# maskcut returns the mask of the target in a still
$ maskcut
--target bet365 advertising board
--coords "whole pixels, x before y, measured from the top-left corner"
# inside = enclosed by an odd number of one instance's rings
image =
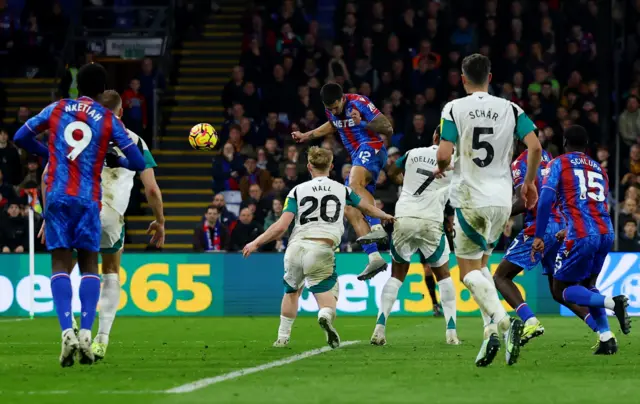
[[[131,316],[209,316],[278,315],[283,291],[283,254],[257,254],[245,259],[239,254],[144,254],[124,253],[120,273],[121,284],[120,315]],[[337,269],[340,289],[338,305],[339,315],[375,316],[378,310],[382,289],[390,274],[390,269],[365,282],[358,281],[356,277],[367,263],[367,255],[356,253],[337,254]],[[0,316],[27,316],[30,305],[30,281],[27,255],[0,255]],[[630,298],[630,313],[640,316],[640,254],[611,253],[607,260],[598,283],[600,290],[607,295],[626,293]],[[431,315],[432,305],[424,280],[422,266],[416,261],[412,265],[394,306],[394,315]],[[546,278],[536,269],[515,278],[516,283],[532,308],[538,313],[557,314],[560,310],[549,294]],[[50,285],[51,263],[48,254],[36,255],[34,310],[37,316],[54,316]],[[479,315],[478,308],[469,292],[459,280],[459,270],[452,255],[451,272],[457,292],[457,304],[459,315]],[[317,306],[312,296],[306,290],[301,297],[299,308],[301,314],[317,312]],[[77,291],[80,281],[80,275],[75,270],[71,277],[74,288],[74,311],[79,313],[80,307]],[[490,262],[491,270],[495,271],[502,255],[494,254]]]

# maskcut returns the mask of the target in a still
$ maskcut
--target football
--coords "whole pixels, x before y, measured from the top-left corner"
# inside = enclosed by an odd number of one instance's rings
[[[189,142],[192,147],[197,150],[212,150],[215,146],[218,140],[217,133],[213,126],[207,123],[201,123],[194,126],[191,130],[189,136]]]

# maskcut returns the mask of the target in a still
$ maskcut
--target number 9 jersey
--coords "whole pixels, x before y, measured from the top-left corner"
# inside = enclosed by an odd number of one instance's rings
[[[360,202],[360,197],[349,188],[344,185],[325,177],[318,177],[298,185],[290,191],[285,202],[283,211],[296,214],[295,225],[289,243],[306,239],[328,239],[334,242],[333,248],[337,247],[344,232],[344,209],[346,205],[357,206]]]
[[[449,102],[444,107],[441,118],[441,139],[454,143],[456,147],[456,158],[453,175],[450,199],[451,206],[455,208],[475,208],[495,206],[512,207],[512,182],[510,165],[512,160],[513,136],[517,136],[521,140],[536,127],[519,106],[507,100],[490,95],[485,92],[475,92],[465,97]]]

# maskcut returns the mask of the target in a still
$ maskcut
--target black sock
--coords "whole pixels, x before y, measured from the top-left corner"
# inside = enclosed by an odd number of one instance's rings
[[[425,282],[429,291],[429,294],[434,305],[438,303],[435,292],[436,284],[433,275],[429,276],[425,276]]]

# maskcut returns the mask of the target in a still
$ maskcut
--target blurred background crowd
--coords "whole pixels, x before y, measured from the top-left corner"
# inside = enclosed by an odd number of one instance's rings
[[[640,204],[640,0],[602,2],[594,0],[406,0],[400,1],[296,0],[242,2],[240,17],[241,35],[237,43],[239,59],[227,69],[228,78],[214,104],[220,106],[219,151],[211,163],[211,203],[193,231],[193,249],[237,251],[281,216],[284,199],[291,188],[308,179],[305,151],[308,146],[293,143],[291,131],[308,131],[327,121],[318,92],[323,84],[336,81],[347,91],[368,96],[393,124],[394,136],[383,138],[389,153],[388,168],[408,149],[431,145],[443,103],[466,95],[461,82],[460,62],[465,56],[478,51],[491,59],[493,76],[489,93],[518,103],[538,126],[541,143],[553,157],[562,153],[562,133],[567,126],[578,123],[587,129],[591,142],[590,154],[608,171],[611,190],[610,209],[621,208],[616,224],[619,251],[640,251],[638,232]],[[59,76],[57,96],[72,96],[73,66],[91,59],[93,44],[88,41],[70,62],[60,55],[65,44],[47,33],[63,32],[77,20],[64,1],[47,2],[48,8],[26,0],[19,10],[0,0],[0,57],[16,62],[0,63],[0,74],[39,77],[56,69],[45,64],[61,57],[66,67]],[[163,71],[157,67],[164,57],[178,59],[168,48],[162,57],[143,58],[116,83],[125,100],[125,124],[146,136],[149,145],[162,135],[162,121],[154,120],[154,90],[175,84],[176,67]],[[34,110],[17,108],[6,115],[15,119],[0,132],[0,207],[20,198],[21,190],[39,181],[40,162],[28,159],[10,143],[15,130]],[[217,15],[240,3],[181,0],[173,6],[177,43],[187,43],[208,37],[205,17]],[[110,8],[113,13],[81,20],[93,27],[126,29],[146,23],[149,13],[117,11],[128,5],[153,5],[154,1],[130,0],[88,0],[84,3]],[[350,157],[337,137],[329,136],[315,143],[334,152],[333,178],[342,182],[350,171]],[[393,213],[399,190],[383,171],[377,182],[376,203],[384,210]],[[508,223],[499,246],[506,248],[522,226],[520,218]],[[608,30],[614,33],[610,40],[620,45],[604,62],[601,44]],[[341,251],[357,250],[354,233],[347,223]],[[265,249],[282,251],[286,246],[286,237]],[[215,246],[203,242],[205,231],[215,235]],[[34,57],[34,46],[52,57]],[[603,4],[612,4],[611,14],[601,8]],[[612,15],[606,25],[602,15]],[[8,208],[3,220],[11,220]],[[161,131],[152,130],[159,123]]]

